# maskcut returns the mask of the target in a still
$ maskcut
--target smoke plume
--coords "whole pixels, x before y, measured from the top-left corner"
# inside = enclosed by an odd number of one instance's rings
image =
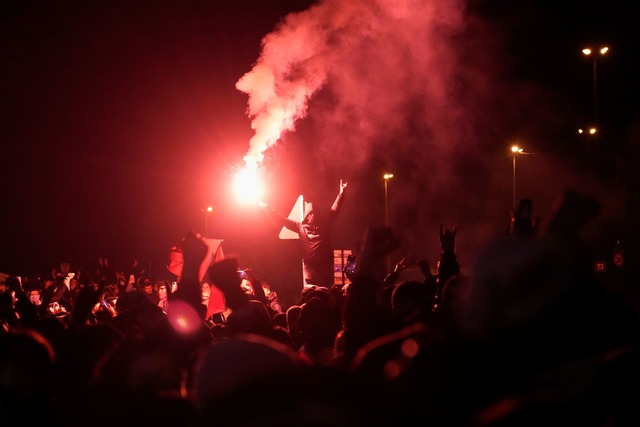
[[[306,116],[310,98],[328,82],[337,98],[335,113],[344,120],[357,119],[358,134],[364,139],[376,139],[395,133],[404,123],[412,101],[437,103],[436,108],[446,107],[450,86],[456,77],[454,60],[449,53],[452,38],[464,27],[464,4],[460,1],[370,0],[343,1],[325,0],[305,11],[288,15],[275,31],[264,37],[262,53],[254,67],[237,82],[236,87],[249,95],[248,110],[254,132],[245,161],[260,163],[266,150],[278,141],[284,132],[294,130],[297,121]],[[452,111],[452,119],[460,112]]]
[[[289,14],[262,42],[262,51],[254,67],[237,82],[236,87],[249,96],[247,111],[255,132],[244,160],[249,165],[257,166],[263,161],[264,153],[307,116],[316,143],[306,142],[318,168],[324,168],[328,175],[343,175],[347,170],[362,199],[369,197],[366,209],[381,205],[382,181],[372,184],[366,170],[378,167],[373,175],[380,179],[384,171],[394,172],[395,179],[390,183],[390,215],[408,244],[424,245],[423,230],[434,241],[438,222],[466,224],[470,228],[477,225],[476,231],[465,236],[468,241],[481,241],[507,222],[512,203],[510,145],[516,137],[529,153],[540,150],[532,143],[553,143],[540,135],[542,122],[547,134],[562,126],[560,116],[548,106],[554,104],[553,94],[528,82],[519,82],[512,76],[514,65],[505,55],[505,39],[499,30],[475,14],[463,0],[321,0],[305,11]],[[537,199],[540,190],[547,194],[537,208],[548,201],[550,207],[557,194],[576,181],[568,175],[557,178],[562,172],[552,160],[529,156],[519,161],[519,172],[523,177],[536,165],[537,179],[520,179],[519,196]],[[362,222],[373,222],[361,213]]]

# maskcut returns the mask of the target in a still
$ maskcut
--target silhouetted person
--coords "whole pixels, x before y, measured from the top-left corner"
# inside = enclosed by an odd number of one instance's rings
[[[337,334],[341,330],[340,313],[324,301],[317,297],[313,297],[307,302],[303,304],[299,319],[299,323],[303,338],[303,345],[297,350],[301,355],[308,358],[312,363],[321,366],[333,365],[336,356],[335,347],[335,342]]]
[[[347,183],[340,180],[339,193],[330,209],[326,211],[318,209],[311,202],[305,205],[304,219],[300,222],[290,219],[272,209],[268,209],[266,204],[261,204],[262,208],[280,225],[298,234],[302,252],[303,266],[303,275],[305,284],[327,287],[331,287],[333,283],[333,252],[330,235],[331,228],[341,209]]]

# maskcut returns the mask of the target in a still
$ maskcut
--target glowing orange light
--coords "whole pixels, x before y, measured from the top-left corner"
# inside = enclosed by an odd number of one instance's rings
[[[592,128],[587,129],[586,132],[587,132],[591,135],[593,135],[597,133],[597,128],[592,127]],[[581,134],[585,133],[585,130],[583,129],[578,129],[578,133]]]
[[[523,151],[524,150],[516,145],[514,145],[511,147],[511,151],[514,153],[522,153]]]
[[[598,49],[598,53],[601,55],[605,55],[608,51],[610,49],[606,46],[604,46]],[[595,52],[590,48],[584,48],[583,50],[582,48],[582,53],[586,56],[588,56]]]
[[[176,300],[171,302],[170,306],[167,311],[167,319],[175,331],[181,334],[191,334],[198,330],[202,323],[201,322],[199,315],[192,306],[180,300]]]
[[[253,167],[245,167],[236,174],[234,178],[234,186],[236,195],[240,201],[248,203],[257,203],[264,197],[264,188],[258,173],[257,168]]]

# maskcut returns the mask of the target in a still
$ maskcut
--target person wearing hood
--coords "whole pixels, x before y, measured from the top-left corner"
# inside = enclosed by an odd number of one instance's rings
[[[332,226],[341,210],[347,183],[340,180],[339,192],[332,206],[327,210],[319,209],[314,206],[313,201],[305,203],[303,221],[295,221],[269,208],[264,202],[259,205],[267,212],[277,224],[286,228],[298,234],[300,247],[302,254],[304,284],[330,288],[333,284],[333,251],[330,234]]]

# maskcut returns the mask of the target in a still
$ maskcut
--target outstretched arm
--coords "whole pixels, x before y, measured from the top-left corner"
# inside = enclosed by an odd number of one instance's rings
[[[297,223],[285,216],[271,208],[267,203],[261,202],[259,204],[260,211],[269,217],[272,222],[277,226],[281,227],[283,226],[292,231],[297,233],[298,231]]]

